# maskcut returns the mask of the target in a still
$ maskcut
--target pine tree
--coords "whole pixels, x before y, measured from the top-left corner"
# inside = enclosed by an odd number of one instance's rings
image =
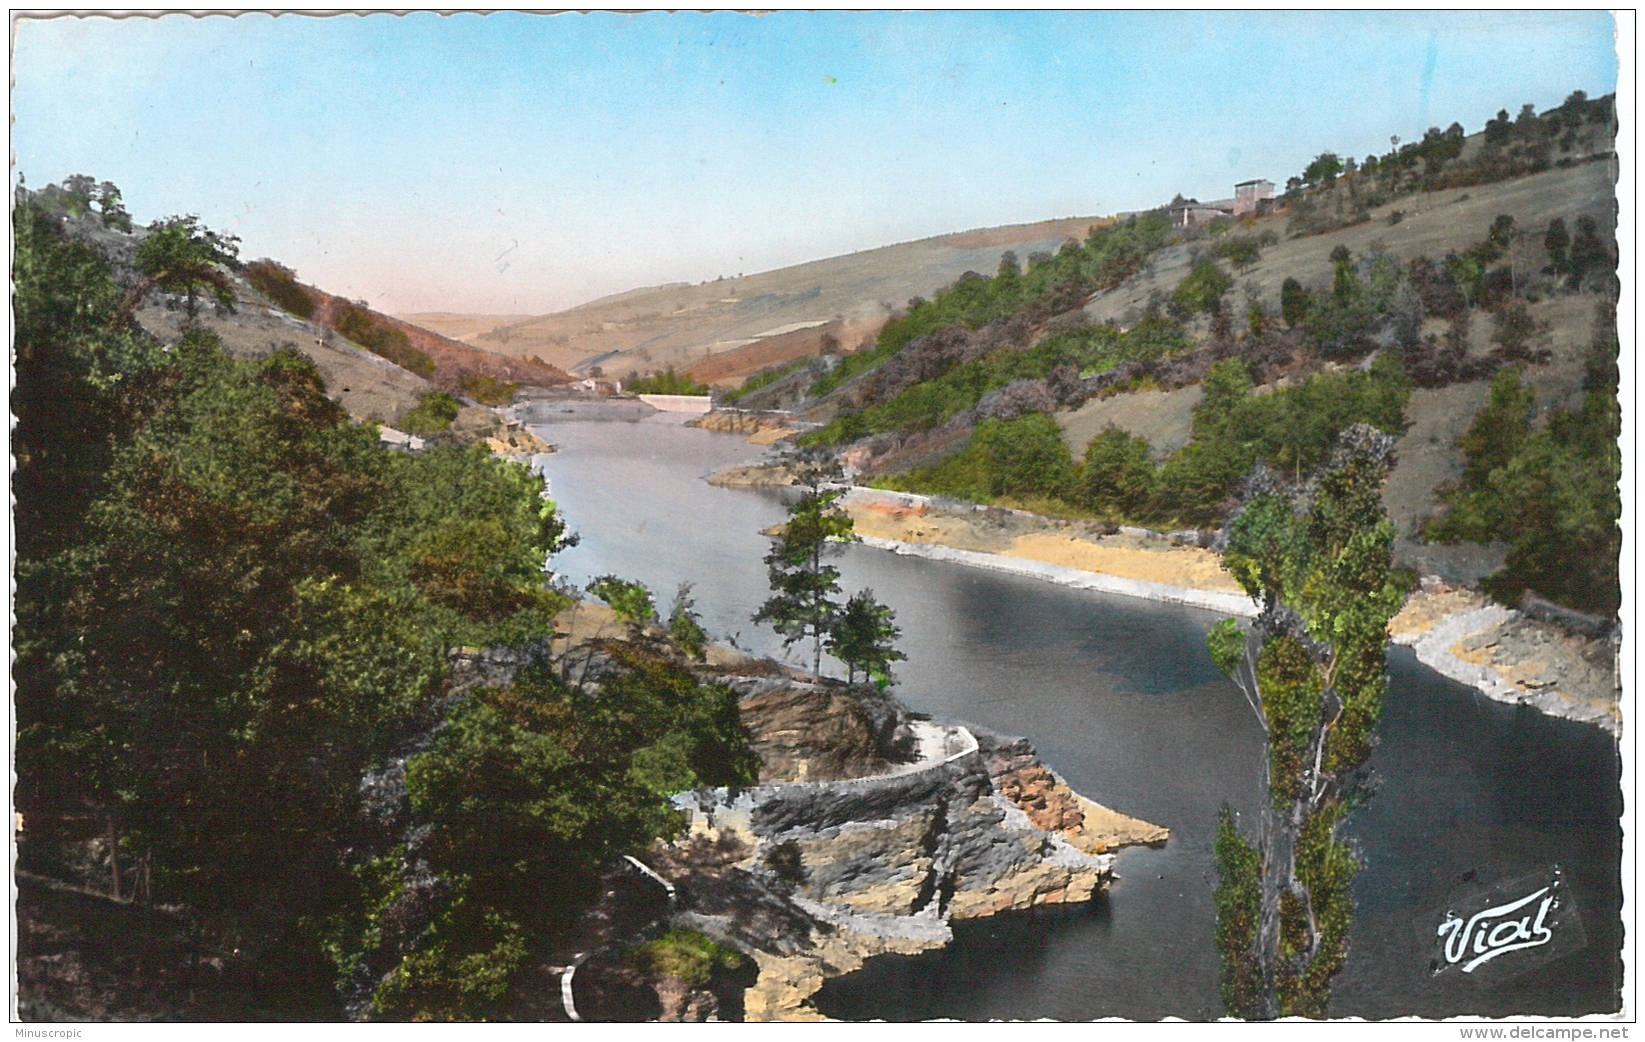
[[[832,597],[840,592],[838,570],[825,562],[840,543],[850,540],[854,524],[848,515],[833,506],[840,493],[809,491],[789,509],[789,519],[765,560],[774,596],[768,599],[752,619],[770,624],[783,639],[786,648],[808,637],[813,641],[814,661],[813,672],[819,674],[824,639],[830,632],[840,609]]]
[[[853,682],[859,669],[868,677],[885,683],[890,683],[890,663],[907,658],[893,646],[901,631],[894,625],[895,615],[892,610],[876,601],[872,590],[865,588],[850,598],[831,630],[826,646],[829,653],[847,665],[849,682]]]

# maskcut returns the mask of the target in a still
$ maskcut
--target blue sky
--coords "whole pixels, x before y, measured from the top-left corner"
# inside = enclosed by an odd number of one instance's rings
[[[117,182],[139,221],[186,211],[242,237],[245,257],[274,256],[320,286],[398,313],[431,310],[536,314],[641,285],[736,275],[960,229],[1157,206],[1178,192],[1210,200],[1252,176],[1283,182],[1322,149],[1360,156],[1457,120],[1474,133],[1500,108],[1556,106],[1573,89],[1608,94],[1618,80],[1611,16],[1598,12],[1166,13],[778,13],[774,14],[237,16],[26,20],[15,30],[12,165],[36,186],[80,172]]]

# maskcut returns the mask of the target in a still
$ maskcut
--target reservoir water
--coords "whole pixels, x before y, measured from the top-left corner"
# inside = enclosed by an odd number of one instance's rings
[[[815,1001],[824,1014],[841,1019],[1215,1018],[1221,1015],[1214,933],[1214,829],[1224,801],[1251,818],[1258,812],[1262,735],[1248,705],[1212,664],[1203,641],[1216,615],[1194,609],[1068,589],[1043,582],[852,546],[838,560],[847,594],[868,586],[895,611],[908,661],[898,664],[896,694],[916,711],[1027,737],[1075,788],[1101,803],[1171,828],[1164,847],[1120,852],[1115,886],[1089,905],[958,922],[949,947],[917,956],[883,956],[826,985]],[[1617,742],[1599,729],[1496,703],[1426,669],[1406,649],[1389,650],[1391,683],[1373,761],[1375,792],[1342,826],[1360,854],[1349,957],[1333,988],[1331,1016],[1573,1015],[1616,1010],[1620,983],[1620,764]],[[679,582],[688,581],[707,630],[750,651],[784,657],[779,638],[748,619],[767,594],[764,530],[784,517],[785,491],[709,487],[703,476],[761,453],[738,437],[683,428],[678,417],[661,415],[639,422],[549,422],[533,429],[560,450],[539,460],[581,545],[556,556],[552,566],[578,585],[608,571],[647,584],[665,609]],[[1479,982],[1456,972],[1431,974],[1436,932],[1455,890],[1548,870],[1561,868],[1579,912],[1584,944],[1556,959]],[[797,651],[786,660],[809,666],[809,653]]]

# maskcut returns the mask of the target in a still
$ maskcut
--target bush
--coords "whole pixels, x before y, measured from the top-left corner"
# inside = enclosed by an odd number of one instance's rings
[[[1111,426],[1091,441],[1086,448],[1081,486],[1082,500],[1093,512],[1130,519],[1145,516],[1148,512],[1158,471],[1151,460],[1148,442]]]
[[[765,387],[793,373],[808,367],[814,363],[813,358],[802,358],[790,362],[766,368],[746,379],[740,386],[725,394],[722,400],[724,404],[732,404],[749,394]]]
[[[441,391],[432,391],[422,396],[418,405],[402,416],[398,428],[410,434],[425,437],[447,430],[458,415],[461,406],[457,399]]]
[[[1223,297],[1232,286],[1232,281],[1212,260],[1204,259],[1196,263],[1188,276],[1178,285],[1173,298],[1175,304],[1187,313],[1212,312],[1217,308]]]
[[[368,311],[357,306],[344,304],[333,323],[337,332],[355,343],[425,379],[431,379],[435,372],[435,363],[431,356],[410,344],[408,336],[401,330],[377,321]]]
[[[677,373],[671,365],[665,372],[652,374],[628,382],[624,389],[632,394],[658,394],[704,396],[710,394],[710,388],[706,385],[695,382],[689,373]]]
[[[917,470],[900,479],[885,479],[884,486],[913,491],[950,495],[985,503],[1006,495],[1017,499],[1050,498],[1071,499],[1075,493],[1077,472],[1055,421],[1041,413],[1032,413],[1013,420],[986,419],[979,423],[965,450],[936,466]]]
[[[277,306],[289,313],[306,320],[311,317],[315,309],[315,302],[308,292],[295,281],[295,272],[271,260],[263,259],[248,264],[244,270],[244,274],[253,287]]]
[[[687,985],[698,988],[707,986],[718,972],[742,968],[744,957],[732,948],[717,943],[699,932],[687,929],[674,929],[653,941],[627,949],[623,954],[623,961],[644,973],[670,975],[680,978]]]
[[[486,374],[466,372],[459,377],[459,387],[462,392],[482,404],[496,406],[510,404],[520,385],[515,382],[500,381]]]

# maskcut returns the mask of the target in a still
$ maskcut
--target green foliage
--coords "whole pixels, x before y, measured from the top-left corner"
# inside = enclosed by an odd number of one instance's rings
[[[642,625],[654,622],[657,618],[653,596],[642,584],[625,580],[610,574],[597,577],[586,586],[587,591],[605,601],[621,620],[632,625]]]
[[[543,558],[565,542],[564,527],[528,469],[454,446],[413,455],[388,452],[329,399],[313,363],[288,350],[257,361],[232,361],[211,334],[195,328],[167,352],[126,325],[107,265],[87,248],[67,241],[26,201],[16,210],[17,452],[16,800],[30,822],[30,851],[114,833],[116,856],[152,867],[150,899],[179,904],[256,953],[256,972],[279,1003],[332,993],[329,966],[348,972],[381,933],[380,914],[396,892],[384,866],[365,859],[350,871],[337,855],[358,822],[361,773],[390,755],[439,691],[449,646],[536,641],[564,600],[542,589]]]
[[[204,292],[213,297],[219,307],[232,311],[234,298],[230,279],[220,268],[237,266],[238,241],[236,237],[212,231],[201,225],[196,215],[169,217],[152,223],[146,236],[137,248],[134,265],[137,272],[165,292],[183,295],[186,299],[186,312],[191,319],[197,315],[199,295]]]
[[[1258,883],[1260,859],[1256,851],[1237,831],[1231,806],[1224,804],[1220,810],[1215,848],[1218,877],[1215,899],[1217,913],[1216,942],[1221,962],[1220,989],[1225,1016],[1258,1020],[1263,1014],[1263,984],[1261,970],[1251,954],[1255,944],[1260,906]]]
[[[493,1019],[501,1012],[501,1003],[528,951],[520,925],[495,912],[474,914],[471,903],[461,897],[434,921],[418,949],[406,956],[379,984],[373,995],[374,1010],[382,1019],[418,1022],[473,1022]]]
[[[333,323],[337,332],[355,343],[425,379],[432,379],[436,366],[431,356],[410,344],[409,338],[404,331],[379,321],[363,307],[345,303],[340,306]]]
[[[416,436],[427,437],[447,430],[458,415],[461,405],[457,399],[442,391],[432,391],[423,395],[416,406],[399,419],[399,429]]]
[[[877,487],[955,497],[988,504],[1004,497],[1048,510],[1143,524],[1205,526],[1219,523],[1231,489],[1259,457],[1284,472],[1299,474],[1319,464],[1343,428],[1360,421],[1392,433],[1401,430],[1409,386],[1395,357],[1384,354],[1366,371],[1317,374],[1304,385],[1254,397],[1244,365],[1235,358],[1217,363],[1205,377],[1206,395],[1194,412],[1192,441],[1158,467],[1150,460],[1147,443],[1118,431],[1106,431],[1088,444],[1083,468],[1074,467],[1052,418],[1037,413],[1009,421],[983,420],[964,450],[935,465],[875,480]]]
[[[1282,284],[1281,299],[1282,317],[1288,326],[1294,328],[1301,326],[1306,319],[1308,304],[1308,293],[1296,279],[1287,277]]]
[[[1232,288],[1232,281],[1212,259],[1202,259],[1196,263],[1190,272],[1176,288],[1173,299],[1176,305],[1187,313],[1212,312],[1219,307],[1223,296]]]
[[[1217,255],[1233,264],[1237,268],[1244,270],[1260,259],[1263,242],[1260,238],[1248,237],[1229,237],[1217,245]]]
[[[1158,471],[1151,459],[1148,441],[1109,426],[1086,446],[1081,484],[1081,500],[1091,509],[1099,513],[1110,512],[1121,518],[1136,518],[1148,515],[1155,488]]]
[[[733,949],[717,943],[699,932],[686,929],[675,929],[652,941],[627,949],[622,960],[643,973],[675,976],[693,988],[706,988],[717,974],[742,968],[744,957]]]
[[[826,557],[841,543],[851,540],[854,523],[848,515],[833,505],[840,493],[809,491],[791,506],[781,534],[773,538],[771,552],[765,557],[772,596],[761,607],[752,620],[769,624],[784,639],[785,649],[810,636],[814,645],[814,673],[820,672],[820,660],[824,638],[830,633],[840,609],[832,597],[840,592],[838,569],[826,563]]]
[[[1327,151],[1322,153],[1309,164],[1302,173],[1302,180],[1311,183],[1330,183],[1343,171],[1343,164],[1340,158],[1333,152]]]
[[[701,624],[699,616],[694,612],[694,602],[690,595],[693,583],[683,581],[679,586],[671,609],[668,626],[670,638],[679,649],[689,657],[699,660],[705,659],[708,636]]]
[[[262,259],[246,265],[244,274],[253,287],[277,306],[291,314],[306,320],[312,316],[316,307],[314,299],[296,280],[295,272],[269,259]]]
[[[1530,430],[1534,392],[1511,367],[1493,379],[1490,399],[1459,443],[1467,460],[1462,480],[1441,491],[1450,511],[1430,523],[1424,535],[1431,540],[1505,540],[1512,546],[1504,569],[1487,579],[1486,589],[1504,603],[1515,604],[1526,589],[1577,610],[1608,616],[1616,613],[1621,601],[1618,563],[1620,548],[1620,418],[1615,371],[1618,343],[1611,306],[1602,304],[1596,322],[1582,406],[1551,412],[1541,430]]]
[[[1225,564],[1242,587],[1265,606],[1254,625],[1260,644],[1254,689],[1244,691],[1262,718],[1268,741],[1267,786],[1272,809],[1265,817],[1266,836],[1258,852],[1236,835],[1226,812],[1219,834],[1218,940],[1222,955],[1225,1008],[1240,1016],[1325,1016],[1331,980],[1343,964],[1352,909],[1349,887],[1355,867],[1350,849],[1334,838],[1358,774],[1366,764],[1386,688],[1383,663],[1388,621],[1404,602],[1407,578],[1391,569],[1394,529],[1384,515],[1380,495],[1387,468],[1366,428],[1345,433],[1344,456],[1318,476],[1310,492],[1266,491],[1252,497],[1229,526]],[[1252,905],[1278,919],[1278,938],[1269,950],[1250,928]],[[1226,625],[1208,641],[1222,668],[1237,655]]]
[[[1004,349],[955,367],[935,379],[918,382],[887,402],[838,418],[822,428],[797,438],[800,445],[839,445],[877,432],[929,429],[976,405],[986,393],[1020,379],[1042,379],[1055,368],[1069,365],[1087,376],[1103,372],[1125,361],[1147,359],[1191,349],[1193,345],[1173,324],[1162,320],[1145,320],[1126,333],[1107,326],[1053,336],[1024,351]]]
[[[978,424],[965,450],[935,466],[918,469],[900,478],[886,479],[881,483],[886,487],[959,497],[987,503],[1006,496],[1016,499],[1051,498],[1071,500],[1075,494],[1078,473],[1054,420],[1042,413],[1032,413],[1013,420],[987,419]]]
[[[1208,648],[1214,662],[1225,676],[1233,676],[1242,658],[1245,637],[1234,618],[1225,618],[1214,625],[1207,635]]]
[[[848,666],[848,682],[854,682],[859,670],[883,686],[891,682],[890,663],[907,658],[893,646],[901,631],[895,626],[895,612],[875,600],[872,589],[864,589],[851,597],[831,629],[826,648],[830,654]]]
[[[460,375],[458,383],[460,391],[482,404],[496,406],[509,404],[520,386],[517,382],[500,381],[486,374],[470,372],[465,372]]]
[[[1395,358],[1381,355],[1368,372],[1319,373],[1300,387],[1280,389],[1264,396],[1250,396],[1243,364],[1234,359],[1218,363],[1206,378],[1206,397],[1195,410],[1192,441],[1171,457],[1161,471],[1149,517],[1195,525],[1215,524],[1232,485],[1260,458],[1286,473],[1302,473],[1321,461],[1342,429],[1354,422],[1367,422],[1381,430],[1395,432],[1403,427],[1402,412],[1410,390]]]
[[[725,404],[732,404],[749,394],[814,364],[815,359],[807,357],[766,368],[747,378],[740,386],[725,394],[721,401]]]
[[[888,322],[879,334],[874,347],[845,356],[840,364],[814,382],[807,393],[817,396],[828,393],[854,377],[877,367],[919,336],[958,324],[971,329],[1037,309],[1046,309],[1080,289],[1101,289],[1118,284],[1145,266],[1151,254],[1171,239],[1170,219],[1162,212],[1153,212],[1094,228],[1083,245],[1070,242],[1052,259],[1020,274],[1013,255],[1009,264],[1002,259],[1000,273],[991,279],[970,271],[932,300],[912,299],[906,312]]]
[[[660,394],[702,396],[710,394],[710,388],[693,380],[689,373],[676,373],[671,365],[664,372],[651,374],[629,382],[625,385],[624,391],[634,394]]]
[[[570,921],[596,892],[599,868],[624,853],[639,853],[657,839],[671,839],[683,824],[667,797],[696,786],[748,785],[758,779],[759,764],[739,719],[735,694],[721,686],[700,684],[688,671],[633,644],[605,645],[616,671],[602,677],[597,691],[567,685],[547,666],[529,667],[506,690],[482,689],[452,706],[429,748],[406,762],[406,785],[411,808],[425,831],[418,853],[454,888],[453,900],[431,926],[432,938],[401,959],[375,995],[379,1015],[407,1019],[470,1019],[486,1016],[517,973],[524,953]]]

